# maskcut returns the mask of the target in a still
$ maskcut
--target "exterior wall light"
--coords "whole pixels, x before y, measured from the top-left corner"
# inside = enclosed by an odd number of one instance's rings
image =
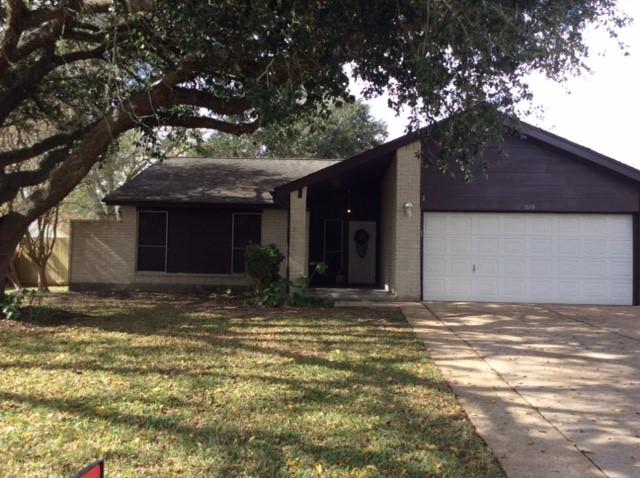
[[[405,216],[409,218],[413,217],[412,216],[412,212],[414,207],[414,204],[411,202],[409,201],[404,204],[404,208]]]

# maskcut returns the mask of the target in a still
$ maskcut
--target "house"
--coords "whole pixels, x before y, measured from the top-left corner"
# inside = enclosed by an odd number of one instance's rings
[[[342,161],[178,158],[150,167],[104,199],[106,203],[120,206],[122,220],[115,222],[74,221],[72,228],[71,289],[201,286],[238,286],[244,284],[244,249],[249,242],[274,243],[286,257],[282,273],[293,279],[307,274],[316,262],[328,263],[328,272],[317,279],[317,285],[331,287],[355,286],[383,288],[399,299],[571,303],[638,304],[640,298],[639,257],[640,171],[545,131],[525,124],[519,134],[508,136],[500,147],[490,147],[484,155],[486,169],[477,173],[471,184],[423,165],[419,158],[422,145],[418,134],[409,134]]]

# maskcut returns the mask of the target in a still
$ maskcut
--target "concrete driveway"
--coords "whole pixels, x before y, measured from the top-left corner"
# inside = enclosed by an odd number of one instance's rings
[[[417,332],[425,341],[430,354],[438,364],[482,436],[500,459],[508,475],[514,477],[542,476],[581,477],[640,477],[640,307],[620,307],[448,303],[430,303],[405,307],[403,311]]]

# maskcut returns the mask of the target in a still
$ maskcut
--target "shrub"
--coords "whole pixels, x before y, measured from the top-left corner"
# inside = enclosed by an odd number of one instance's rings
[[[279,307],[285,304],[287,300],[288,290],[291,282],[287,279],[280,279],[271,283],[264,289],[262,297],[262,303],[267,306],[272,307]]]
[[[261,296],[264,290],[271,284],[279,280],[279,267],[284,257],[274,244],[268,245],[248,244],[245,254],[247,275],[255,285],[256,293]]]
[[[10,294],[5,294],[4,301],[0,303],[0,309],[2,313],[0,318],[4,317],[11,320],[18,320],[23,314],[24,306],[31,306],[39,297],[38,291],[27,289],[22,289]]]

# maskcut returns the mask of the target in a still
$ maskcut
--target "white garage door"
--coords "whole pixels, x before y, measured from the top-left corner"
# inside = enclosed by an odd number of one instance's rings
[[[423,296],[425,300],[526,302],[593,304],[632,304],[633,272],[633,224],[631,215],[574,214],[470,213],[424,213],[424,225]]]

